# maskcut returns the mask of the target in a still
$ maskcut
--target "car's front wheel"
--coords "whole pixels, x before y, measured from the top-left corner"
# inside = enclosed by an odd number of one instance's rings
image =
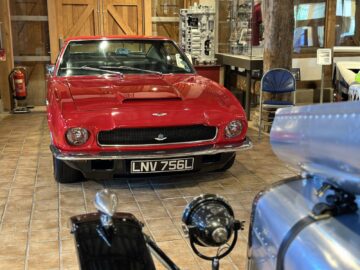
[[[233,165],[235,161],[236,155],[234,155],[223,167],[215,171],[220,172],[224,172],[231,168]]]
[[[74,169],[66,164],[64,161],[57,159],[54,156],[53,158],[54,176],[56,181],[59,183],[74,183],[84,181],[85,179],[82,173],[78,170]]]

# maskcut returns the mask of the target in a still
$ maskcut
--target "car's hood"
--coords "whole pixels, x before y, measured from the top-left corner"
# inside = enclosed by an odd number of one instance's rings
[[[192,102],[196,100],[198,107],[206,103],[214,108],[219,106],[224,109],[228,107],[226,100],[226,94],[224,98],[224,91],[212,82],[199,76],[166,76],[162,77],[153,75],[154,76],[126,76],[126,80],[118,77],[102,77],[87,79],[79,77],[70,77],[63,80],[63,86],[67,87],[71,96],[75,106],[78,111],[90,111],[122,109],[127,107],[126,104],[131,103],[136,103],[140,106],[153,105],[160,102],[161,103],[168,101],[173,103],[175,101],[180,102]]]
[[[114,78],[99,78],[86,81],[82,79],[72,78],[67,80],[67,84],[71,95],[78,110],[93,110],[116,109],[121,108],[122,104],[130,102],[158,100],[182,100],[186,98],[180,91],[163,80],[155,78],[147,78],[144,80],[137,78],[123,80]]]
[[[80,120],[90,125],[93,120],[104,122],[102,129],[110,129],[120,125],[132,125],[139,122],[142,126],[162,125],[183,125],[191,123],[200,123],[213,124],[228,121],[234,117],[242,118],[244,114],[242,109],[236,98],[231,95],[228,90],[209,80],[197,75],[174,75],[158,76],[154,75],[144,76],[128,76],[124,79],[117,77],[94,77],[90,78],[76,77],[61,78],[55,82],[54,89],[60,92],[59,96],[62,104],[62,113],[65,119],[76,121]],[[167,117],[156,117],[163,114]]]

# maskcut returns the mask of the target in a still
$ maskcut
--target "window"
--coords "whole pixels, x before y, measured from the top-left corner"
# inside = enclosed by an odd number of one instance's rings
[[[325,19],[326,1],[311,1],[295,0],[294,11],[295,22],[294,33],[294,52],[300,52],[304,48],[318,48],[324,46],[324,31]]]
[[[360,12],[359,1],[353,0],[337,0],[336,17],[336,46],[359,46],[360,44],[359,40],[360,36],[360,31],[359,27],[360,21]]]

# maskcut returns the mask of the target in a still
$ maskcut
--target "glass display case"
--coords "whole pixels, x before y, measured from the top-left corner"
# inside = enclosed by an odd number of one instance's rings
[[[227,53],[236,55],[255,56],[261,57],[263,54],[263,31],[262,8],[262,0],[229,0],[225,1],[219,1],[219,10],[224,12],[219,12],[218,27],[227,32],[220,34],[218,50],[219,53]],[[227,27],[223,27],[226,25],[227,23]]]

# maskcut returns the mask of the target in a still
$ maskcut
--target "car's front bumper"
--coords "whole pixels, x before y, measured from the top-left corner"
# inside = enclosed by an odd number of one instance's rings
[[[50,148],[55,158],[66,161],[75,161],[98,160],[126,160],[143,159],[166,158],[207,155],[214,155],[216,154],[233,152],[245,150],[252,148],[252,142],[247,136],[244,141],[240,143],[227,144],[223,145],[214,145],[198,147],[186,148],[182,149],[154,151],[128,151],[106,152],[102,152],[93,154],[89,153],[78,153],[74,152],[70,153],[61,151],[54,146],[52,144]]]

